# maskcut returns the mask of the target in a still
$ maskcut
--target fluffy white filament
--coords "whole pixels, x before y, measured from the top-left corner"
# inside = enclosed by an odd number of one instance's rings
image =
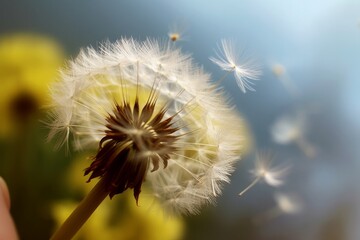
[[[91,48],[82,51],[77,58],[68,64],[68,68],[62,71],[61,80],[52,86],[52,94],[54,105],[54,109],[51,115],[52,120],[50,124],[52,129],[49,137],[61,138],[59,144],[67,143],[73,137],[76,148],[81,149],[97,149],[99,141],[105,136],[106,125],[106,117],[113,111],[115,101],[119,102],[123,101],[134,102],[136,91],[143,105],[152,92],[158,96],[157,109],[167,106],[166,117],[174,115],[174,125],[180,129],[173,134],[180,136],[176,143],[178,150],[172,153],[167,167],[151,173],[151,166],[144,182],[153,189],[153,194],[169,211],[177,213],[198,213],[199,207],[204,204],[213,202],[215,197],[221,193],[221,187],[223,183],[229,182],[229,175],[233,170],[234,163],[239,159],[242,138],[241,131],[242,122],[237,113],[227,102],[223,95],[222,91],[210,83],[209,75],[204,72],[192,62],[188,55],[184,55],[170,44],[161,44],[154,40],[148,40],[144,42],[138,42],[132,39],[122,39],[112,44],[107,42],[98,50]]]
[[[276,166],[272,166],[271,164],[273,159],[271,153],[269,152],[261,151],[263,152],[258,152],[256,156],[255,167],[251,172],[254,176],[254,180],[243,190],[239,193],[240,197],[242,195],[254,186],[261,180],[265,181],[267,184],[273,187],[277,187],[283,185],[285,176],[289,173],[290,167],[289,165]]]
[[[224,71],[233,72],[238,86],[245,94],[247,90],[254,91],[256,90],[252,87],[253,83],[252,80],[258,80],[261,72],[256,64],[254,60],[244,56],[244,54],[239,54],[236,50],[233,42],[229,40],[221,39],[221,45],[216,52],[216,57],[211,57],[210,60],[217,65]]]

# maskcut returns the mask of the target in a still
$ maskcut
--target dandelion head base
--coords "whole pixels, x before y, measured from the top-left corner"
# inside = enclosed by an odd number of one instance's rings
[[[98,177],[104,178],[107,183],[109,195],[111,197],[124,191],[129,188],[134,189],[134,196],[137,202],[141,191],[141,185],[145,179],[148,168],[151,162],[153,167],[151,171],[155,171],[159,169],[160,161],[166,167],[171,154],[176,151],[175,143],[178,137],[173,135],[178,129],[172,126],[173,116],[166,118],[165,115],[166,109],[164,108],[155,113],[156,99],[148,100],[144,107],[140,110],[138,97],[132,108],[128,102],[124,101],[121,105],[116,104],[113,113],[108,116],[106,120],[107,122],[105,136],[101,139],[98,152],[94,158],[92,164],[85,171],[85,175],[91,174],[89,180]]]

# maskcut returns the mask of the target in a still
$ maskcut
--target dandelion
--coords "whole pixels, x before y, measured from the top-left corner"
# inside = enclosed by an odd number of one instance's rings
[[[255,164],[255,168],[251,172],[254,176],[255,179],[242,191],[238,194],[241,196],[242,195],[250,189],[261,180],[265,181],[268,185],[275,187],[277,187],[283,185],[284,181],[284,177],[288,174],[290,168],[288,165],[278,166],[271,166],[272,160],[273,160],[273,156],[268,152],[258,152],[256,156]]]
[[[305,136],[307,128],[306,118],[305,118],[304,114],[299,114],[294,115],[285,115],[276,120],[270,130],[273,139],[276,143],[285,145],[288,144],[293,143],[297,144],[299,148],[303,151],[308,158],[313,158],[316,154],[316,150],[313,145],[309,144]]]
[[[181,41],[187,38],[184,37],[185,29],[185,27],[179,25],[179,24],[175,24],[171,26],[168,33],[169,40],[172,42],[176,42]]]
[[[281,64],[275,63],[277,64],[274,64],[271,68],[272,72],[276,75],[275,76],[280,78],[281,77],[286,73],[286,71],[285,67]]]
[[[264,212],[253,219],[254,223],[258,224],[272,220],[284,214],[291,215],[299,214],[303,209],[303,204],[299,197],[296,194],[292,193],[277,193],[273,195],[276,203],[276,206],[273,207]]]
[[[303,118],[293,117],[288,115],[284,115],[276,120],[274,124],[271,129],[271,134],[274,141],[279,144],[288,144],[300,138],[304,131],[305,126],[304,123],[305,123]]]
[[[274,195],[275,200],[277,204],[278,209],[283,213],[288,214],[295,214],[299,213],[302,209],[302,204],[300,200],[296,195],[292,194],[290,194],[278,193]]]
[[[293,97],[297,97],[300,95],[298,87],[297,87],[292,79],[288,76],[285,66],[281,64],[277,63],[270,68],[275,76],[279,79],[286,89],[288,93],[290,93]]]
[[[58,231],[54,235],[53,239],[66,239],[76,232],[107,195],[111,197],[132,188],[135,199],[138,203],[142,185],[147,185],[153,196],[168,213],[191,214],[198,213],[202,205],[214,202],[215,198],[221,191],[222,182],[229,182],[228,176],[233,170],[234,163],[238,160],[241,152],[242,134],[241,128],[242,122],[239,116],[227,102],[220,90],[210,83],[209,75],[205,73],[193,63],[191,59],[169,44],[164,46],[153,39],[141,43],[131,39],[122,39],[113,44],[104,44],[99,51],[90,48],[81,52],[77,58],[68,64],[68,69],[62,71],[62,78],[52,89],[52,94],[55,105],[51,116],[51,137],[64,136],[60,143],[65,144],[72,138],[77,149],[93,149],[97,151],[92,158],[92,162],[85,172],[89,179],[100,178],[98,183]]]
[[[251,86],[255,84],[251,80],[258,80],[261,74],[261,72],[256,64],[254,60],[244,56],[244,54],[238,54],[235,49],[233,41],[222,39],[221,41],[221,45],[216,53],[217,57],[210,57],[210,60],[217,65],[223,70],[229,72],[233,72],[238,86],[245,94],[247,90],[254,91],[256,90]],[[221,79],[221,81],[225,78],[227,74]]]

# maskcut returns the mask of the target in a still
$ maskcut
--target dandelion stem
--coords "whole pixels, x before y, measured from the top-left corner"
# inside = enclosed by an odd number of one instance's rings
[[[220,86],[222,83],[226,78],[232,71],[226,71],[225,73],[221,78],[216,81],[216,84]]]
[[[301,137],[297,139],[296,138],[296,143],[301,150],[302,151],[303,151],[307,158],[308,157],[310,159],[314,158],[316,154],[316,151],[314,147],[310,144],[302,137]]]
[[[253,187],[263,176],[264,175],[259,175],[256,179],[252,180],[254,181],[248,185],[244,190],[239,193],[239,196],[243,195],[243,194]]]
[[[294,83],[289,77],[285,75],[286,76],[279,77],[279,79],[282,83],[288,92],[289,93],[295,98],[299,97],[300,94],[298,89],[296,85]]]
[[[90,192],[80,203],[77,207],[71,214],[57,231],[53,235],[50,240],[67,240],[72,238],[78,231],[100,204],[106,197],[110,193],[106,189],[105,182],[106,184],[105,178],[101,178],[99,181]]]

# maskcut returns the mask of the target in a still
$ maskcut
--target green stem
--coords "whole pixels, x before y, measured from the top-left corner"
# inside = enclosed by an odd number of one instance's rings
[[[78,231],[100,204],[106,197],[110,193],[106,189],[105,181],[103,177],[99,181],[90,192],[80,203],[77,207],[58,230],[54,234],[51,238],[51,240],[67,240],[72,238]]]

